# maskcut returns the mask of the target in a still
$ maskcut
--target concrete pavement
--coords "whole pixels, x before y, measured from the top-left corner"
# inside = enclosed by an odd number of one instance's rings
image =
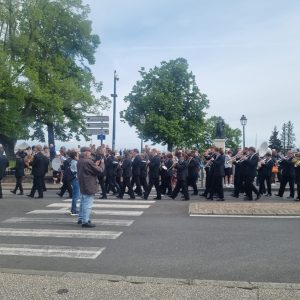
[[[247,282],[219,281],[193,280],[146,277],[125,277],[113,275],[82,273],[46,272],[41,271],[0,269],[0,298],[4,300],[11,300],[20,299],[24,300],[39,299],[121,299],[208,299],[240,300],[244,299],[255,300],[292,300],[300,299],[300,284],[282,284]]]

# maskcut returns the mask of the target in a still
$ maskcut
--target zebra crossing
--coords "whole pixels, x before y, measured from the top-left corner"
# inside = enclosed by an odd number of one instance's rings
[[[146,209],[150,208],[156,201],[136,200],[117,200],[111,199],[95,200],[93,205],[92,218],[97,227],[93,229],[85,229],[77,226],[75,219],[70,216],[66,217],[70,212],[71,198],[60,202],[52,203],[46,206],[45,209],[38,209],[27,212],[25,217],[12,217],[2,221],[0,228],[0,237],[2,242],[6,238],[21,239],[30,242],[35,239],[38,243],[30,244],[24,244],[0,243],[0,256],[37,257],[60,258],[96,259],[105,251],[106,247],[84,247],[80,246],[82,241],[88,239],[99,240],[117,240],[123,233],[123,231],[113,230],[101,230],[101,226],[108,226],[114,229],[119,227],[124,230],[134,224],[135,220],[127,217],[137,217],[142,215]],[[38,245],[39,238],[48,238],[48,240],[58,240],[61,245]],[[74,241],[78,241],[78,245],[69,246],[67,242],[71,240],[73,245]],[[51,228],[52,225],[64,227],[60,229]],[[16,228],[11,228],[15,225],[20,227]],[[11,227],[5,227],[7,223]],[[74,223],[74,228],[70,229]],[[112,217],[118,217],[116,220]]]

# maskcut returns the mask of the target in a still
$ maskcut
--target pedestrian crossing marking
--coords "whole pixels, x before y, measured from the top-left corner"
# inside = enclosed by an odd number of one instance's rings
[[[143,211],[128,211],[110,210],[92,210],[92,215],[105,215],[124,216],[141,216],[143,213]],[[67,209],[63,208],[62,209],[54,210],[34,210],[26,213],[29,214],[35,214],[33,215],[40,214],[63,214],[65,215],[68,211]]]
[[[74,223],[74,219],[70,218],[24,218],[15,217],[2,221],[2,223],[17,224],[17,223],[24,224],[33,223],[46,224],[61,225],[70,224]],[[119,226],[131,226],[134,222],[134,220],[117,220],[111,219],[113,220],[107,219],[93,219],[93,223],[97,225]]]
[[[139,205],[133,204],[123,204],[105,203],[100,203],[102,204],[97,203],[95,204],[93,204],[93,208],[120,208],[139,209],[145,209],[150,207],[150,205],[146,205],[140,204]],[[49,205],[46,207],[63,208],[69,208],[70,206],[70,204],[66,203],[53,203]]]
[[[10,244],[0,244],[0,255],[23,256],[51,257],[71,258],[90,259],[96,259],[106,248],[88,247],[77,247],[63,246],[41,245],[32,245]]]
[[[123,200],[105,199],[96,199],[92,202],[97,203],[124,203],[141,204],[153,204],[157,201],[145,200]],[[72,200],[70,199],[66,199],[62,201],[65,202],[70,202],[71,204]],[[78,200],[78,203],[80,203],[80,200]]]
[[[42,237],[65,238],[83,238],[106,239],[115,239],[119,237],[123,232],[105,231],[87,231],[83,229],[81,230],[56,230],[50,229],[24,229],[4,228],[0,228],[0,236],[11,236],[26,237],[24,236],[31,237]]]

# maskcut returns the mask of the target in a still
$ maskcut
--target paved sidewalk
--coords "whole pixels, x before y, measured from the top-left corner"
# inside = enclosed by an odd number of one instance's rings
[[[278,203],[270,202],[272,203],[260,202],[194,202],[189,205],[189,214],[192,215],[251,215],[264,216],[262,215],[271,216],[300,216],[300,202],[288,203]]]
[[[127,277],[108,275],[80,273],[67,273],[0,269],[0,299],[6,300],[57,299],[87,299],[91,300],[96,299],[161,299],[195,299],[252,300],[292,300],[300,299],[300,284],[261,283],[241,282],[212,281],[138,277]]]

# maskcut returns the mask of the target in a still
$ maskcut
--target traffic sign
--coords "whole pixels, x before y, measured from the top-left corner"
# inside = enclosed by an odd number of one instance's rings
[[[87,122],[109,122],[109,116],[104,116],[100,115],[102,116],[87,116],[86,118]]]
[[[87,135],[97,135],[102,134],[109,135],[109,129],[87,129]]]
[[[105,140],[106,137],[105,134],[99,134],[98,136],[97,134],[97,139],[102,141]]]
[[[109,123],[88,123],[86,124],[87,128],[109,128]]]

